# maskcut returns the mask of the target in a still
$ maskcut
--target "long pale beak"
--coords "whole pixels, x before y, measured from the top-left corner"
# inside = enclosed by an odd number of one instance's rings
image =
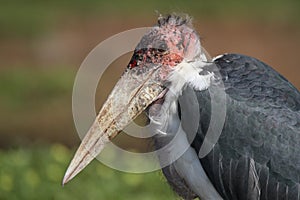
[[[165,88],[159,79],[160,66],[153,66],[151,67],[136,67],[139,69],[127,69],[115,86],[99,113],[90,129],[89,129],[70,164],[66,172],[62,183],[65,184],[73,178],[91,162],[101,151],[108,142],[114,137],[154,101],[156,100]]]

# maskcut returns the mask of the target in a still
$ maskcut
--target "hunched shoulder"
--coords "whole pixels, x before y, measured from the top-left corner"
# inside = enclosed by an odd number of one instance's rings
[[[226,92],[230,97],[236,100],[246,102],[250,106],[255,107],[259,105],[259,107],[268,108],[272,107],[277,108],[287,108],[293,111],[300,111],[300,93],[290,82],[268,65],[254,58],[238,54],[226,54],[221,57],[217,57],[213,62],[218,66],[213,70],[218,70],[217,74],[219,73],[224,84]]]

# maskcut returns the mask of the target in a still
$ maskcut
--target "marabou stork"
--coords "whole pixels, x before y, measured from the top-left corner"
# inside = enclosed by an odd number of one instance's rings
[[[143,111],[147,111],[150,119],[155,125],[153,131],[160,133],[154,138],[156,149],[164,146],[179,132],[180,138],[168,148],[168,153],[160,158],[160,163],[167,159],[171,161],[169,165],[163,167],[163,172],[172,188],[184,199],[192,199],[198,197],[202,200],[218,199],[237,200],[252,200],[256,199],[269,200],[300,200],[300,93],[290,82],[270,67],[257,59],[237,54],[225,54],[209,60],[201,47],[199,36],[193,28],[189,17],[183,17],[173,14],[166,16],[160,16],[157,24],[149,32],[144,35],[134,51],[131,61],[100,111],[94,123],[83,140],[63,178],[63,185],[70,180],[95,158],[109,141]],[[225,120],[216,143],[207,142],[211,147],[209,152],[201,157],[199,153],[206,139],[212,115],[212,96],[216,99],[221,99],[224,93],[226,112]],[[187,125],[179,129],[182,112],[187,110],[185,120],[198,125],[194,131]],[[188,146],[180,157],[173,160],[181,147],[188,144]],[[199,117],[194,116],[195,112],[199,112]]]

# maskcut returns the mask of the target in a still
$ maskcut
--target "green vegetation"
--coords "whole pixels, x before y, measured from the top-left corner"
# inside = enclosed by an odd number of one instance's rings
[[[50,199],[64,200],[69,199],[81,200],[84,199],[88,200],[99,199],[128,199],[133,200],[172,199],[177,198],[170,189],[165,180],[160,172],[156,172],[145,174],[131,174],[119,172],[109,168],[101,164],[97,161],[93,162],[76,178],[62,188],[61,183],[62,179],[67,166],[74,152],[59,144],[53,144],[52,146],[44,147],[36,147],[29,149],[20,149],[4,151],[0,151],[0,200],[30,200],[41,199],[45,200]]]
[[[41,1],[31,0],[26,1],[18,0],[6,0],[1,2],[0,11],[0,36],[18,36],[33,37],[44,31],[50,30],[57,24],[64,23],[68,23],[68,19],[73,20],[69,17],[79,15],[83,18],[89,16],[112,16],[116,15],[130,17],[134,17],[151,16],[155,15],[155,10],[162,13],[175,12],[185,12],[197,17],[201,16],[218,17],[242,17],[251,18],[255,17],[256,20],[265,20],[294,21],[299,22],[300,16],[300,1],[296,0],[288,0],[284,1],[280,0],[262,1],[258,0],[246,1],[229,0],[225,1],[214,1],[200,0],[196,1],[188,0],[170,0],[162,1],[158,0],[144,1],[130,0],[126,1],[120,0],[115,0],[114,2],[102,0],[74,0],[76,1],[66,0]]]

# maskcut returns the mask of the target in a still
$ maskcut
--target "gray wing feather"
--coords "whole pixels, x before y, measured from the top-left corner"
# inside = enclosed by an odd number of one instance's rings
[[[220,138],[217,144],[214,148],[201,162],[208,176],[218,191],[222,195],[224,199],[238,200],[251,199],[284,199],[299,200],[300,169],[300,94],[298,90],[282,76],[265,64],[253,58],[236,54],[228,54],[214,61],[218,71],[221,75],[213,87],[218,87],[218,81],[223,81],[227,97],[227,114],[224,127]],[[192,145],[198,152],[201,146],[210,122],[210,95],[207,91],[197,92],[200,109],[201,116],[199,130]],[[209,67],[205,70],[210,71]]]

